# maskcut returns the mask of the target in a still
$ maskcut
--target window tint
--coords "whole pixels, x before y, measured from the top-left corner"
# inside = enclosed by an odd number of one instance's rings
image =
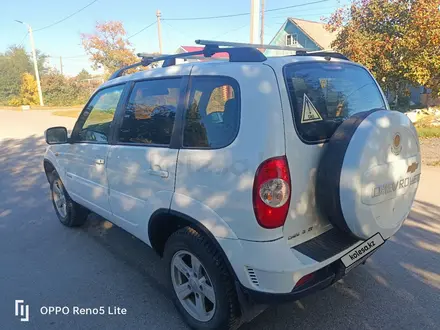
[[[239,111],[239,105],[238,85],[236,81],[231,78],[223,77],[192,77],[189,107],[186,113],[184,132],[183,145],[187,147],[214,148],[220,148],[229,145],[235,138],[238,131],[240,114]]]
[[[98,92],[87,106],[82,115],[88,117],[79,133],[79,141],[84,142],[107,143],[110,129],[110,125],[112,121],[121,95],[125,85],[118,85],[120,86],[111,87]]]
[[[330,62],[322,63],[314,62],[289,65],[285,67],[285,77],[295,121],[299,134],[304,140],[312,142],[330,138],[339,125],[346,119],[356,113],[385,107],[383,98],[374,80],[365,69],[356,65],[346,63]]]
[[[119,134],[119,141],[129,143],[154,144],[169,145],[171,138],[179,96],[181,78],[169,79],[144,81],[136,83],[133,89],[128,102]]]

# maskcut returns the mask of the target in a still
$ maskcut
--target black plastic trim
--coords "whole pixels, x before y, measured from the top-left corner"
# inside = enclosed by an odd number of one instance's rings
[[[270,304],[294,301],[298,300],[315,292],[324,289],[334,283],[336,279],[336,275],[344,272],[337,270],[344,266],[339,261],[339,260],[315,272],[312,280],[298,287],[293,288],[291,292],[287,293],[271,293],[253,290],[240,285],[241,289],[254,303],[261,304]]]
[[[330,258],[352,246],[358,242],[359,240],[343,232],[336,228],[332,228],[326,232],[312,239],[302,243],[292,248],[293,249],[319,262],[325,261]]]
[[[340,180],[343,163],[346,152],[353,135],[363,120],[376,111],[387,110],[385,109],[375,109],[368,111],[355,114],[343,122],[336,130],[330,139],[325,150],[323,152],[319,164],[316,177],[316,202],[323,215],[327,216],[328,220],[335,226],[344,232],[351,235],[356,238],[363,239],[353,234],[346,223],[342,209],[340,198]]]
[[[191,85],[191,74],[192,68],[189,75],[184,75],[182,79],[179,97],[178,105],[176,111],[175,120],[171,137],[170,146],[168,146],[172,149],[180,149],[183,143],[183,138],[184,120],[189,101],[189,97]]]
[[[202,224],[198,221],[193,218],[192,217],[178,211],[173,210],[169,209],[162,208],[155,211],[151,216],[149,220],[148,227],[148,235],[151,242],[151,235],[153,223],[155,218],[159,215],[172,215],[183,219],[191,224],[196,229],[200,230],[203,234],[207,236],[221,254],[226,265],[230,273],[236,281],[239,281],[237,276],[229,260],[224,251],[212,233]]]

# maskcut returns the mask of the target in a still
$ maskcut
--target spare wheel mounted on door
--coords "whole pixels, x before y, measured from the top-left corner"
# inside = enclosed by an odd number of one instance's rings
[[[334,133],[325,147],[318,169],[316,191],[317,203],[322,213],[337,228],[359,239],[366,239],[378,233],[386,240],[398,230],[409,213],[414,200],[421,174],[421,159],[419,143],[417,133],[413,125],[406,115],[399,112],[382,109],[377,109],[356,114],[343,122]]]

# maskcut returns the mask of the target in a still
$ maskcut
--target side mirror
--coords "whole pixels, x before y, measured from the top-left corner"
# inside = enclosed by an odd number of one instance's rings
[[[54,127],[50,128],[45,131],[45,135],[46,143],[50,145],[53,144],[61,144],[66,143],[68,142],[67,129],[64,127]]]

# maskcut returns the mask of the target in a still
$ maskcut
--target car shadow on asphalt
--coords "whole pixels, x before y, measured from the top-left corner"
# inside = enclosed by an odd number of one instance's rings
[[[243,329],[376,329],[386,328],[413,329],[417,328],[437,329],[440,322],[437,306],[431,302],[438,301],[440,290],[440,274],[438,266],[440,262],[440,207],[420,201],[416,201],[413,210],[401,230],[367,261],[366,265],[354,269],[342,280],[330,287],[298,301],[271,307],[256,318],[252,323],[244,325]],[[24,235],[20,237],[24,240],[33,226],[48,227],[47,221],[56,220],[49,198],[49,187],[42,169],[42,165],[45,143],[43,137],[31,136],[24,139],[12,139],[0,141],[0,233],[8,226],[13,226],[10,219],[25,219],[19,229]],[[69,229],[87,239],[94,240],[123,265],[127,266],[142,276],[162,299],[171,303],[164,266],[159,257],[145,244],[120,228],[95,215],[91,215],[85,226],[77,229]],[[146,296],[145,300],[151,299],[155,301],[159,298]],[[34,214],[42,214],[38,218]]]

